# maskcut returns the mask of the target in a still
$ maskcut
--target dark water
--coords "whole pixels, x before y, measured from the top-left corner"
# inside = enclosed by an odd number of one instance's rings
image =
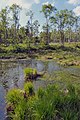
[[[75,72],[73,73],[77,73],[79,72],[80,68],[78,71],[78,68],[72,69],[74,68],[64,68],[59,65],[55,62],[51,61],[47,62],[45,62],[34,60],[18,60],[14,61],[0,61],[0,120],[5,120],[6,112],[5,105],[6,107],[5,98],[7,91],[11,89],[11,88],[15,88],[15,87],[19,88],[23,88],[24,80],[24,71],[23,73],[24,68],[29,67],[36,68],[38,72],[46,71],[50,74],[51,74],[55,71],[59,71],[64,69],[70,71]],[[41,86],[45,87],[48,85],[46,84],[51,84],[55,82],[49,81],[42,81],[38,79],[39,80],[37,80],[33,82],[35,89],[36,90]],[[77,70],[78,72],[76,72]]]

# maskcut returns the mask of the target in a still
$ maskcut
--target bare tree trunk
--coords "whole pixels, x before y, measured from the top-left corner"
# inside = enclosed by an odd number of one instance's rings
[[[60,30],[61,40],[61,45],[64,46],[64,31],[62,30]]]
[[[46,33],[46,37],[47,37],[46,41],[46,45],[49,45],[49,28],[48,19],[46,17],[46,24],[47,22],[46,26],[46,30],[47,28]]]

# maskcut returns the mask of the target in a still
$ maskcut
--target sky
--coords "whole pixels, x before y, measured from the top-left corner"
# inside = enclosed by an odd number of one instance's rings
[[[33,21],[34,20],[39,20],[39,22],[41,25],[42,26],[45,22],[44,15],[41,13],[40,13],[42,5],[45,4],[51,3],[51,4],[55,6],[58,10],[65,9],[73,10],[77,16],[80,16],[80,0],[0,0],[0,10],[6,6],[9,5],[7,6],[11,6],[11,5],[16,3],[16,4],[21,6],[23,8],[21,12],[21,16],[20,14],[21,17],[20,22],[21,26],[25,26],[29,18],[26,16],[26,14],[28,10],[32,10],[34,13]]]

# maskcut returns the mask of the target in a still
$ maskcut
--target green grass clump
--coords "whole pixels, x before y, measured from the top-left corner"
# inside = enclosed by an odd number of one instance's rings
[[[34,120],[55,120],[59,119],[62,120],[60,119],[69,120],[77,120],[79,119],[80,109],[79,111],[80,107],[80,98],[77,92],[76,91],[74,86],[70,85],[65,89],[64,87],[62,90],[60,86],[56,86],[52,85],[53,86],[48,86],[47,89],[44,90],[40,89],[39,90],[37,94],[38,94],[38,99],[37,96],[33,103],[34,104],[30,106],[32,107],[33,105],[32,112]]]
[[[19,103],[14,107],[14,111],[11,116],[13,120],[78,120],[80,117],[80,98],[78,90],[73,86],[71,84],[66,87],[63,87],[63,89],[60,85],[56,84],[57,85],[48,85],[48,87],[44,89],[42,88],[40,88],[34,96],[28,97],[27,101],[24,97],[24,99],[20,99]],[[25,88],[31,88],[32,90],[33,86],[32,88],[32,83],[27,83],[24,88],[26,91],[27,89]],[[10,101],[12,105],[13,102],[14,101]],[[13,97],[15,96],[10,95]]]
[[[6,97],[8,102],[13,103],[11,104],[17,105],[21,100],[21,99],[25,98],[23,96],[24,91],[16,88],[11,90],[10,90],[7,95]]]
[[[27,119],[27,108],[28,110],[27,102],[31,95],[31,98],[34,92],[33,86],[32,83],[29,82],[24,85],[24,89],[23,90],[15,88],[11,90],[8,92],[6,97],[7,101],[7,107],[6,105],[8,115],[10,119],[17,120],[25,120],[26,117]]]
[[[31,79],[31,80],[37,77],[37,70],[32,68],[25,68],[24,70],[25,76],[25,80],[27,80]]]
[[[27,82],[26,84],[25,82],[24,88],[25,92],[29,95],[33,95],[34,93],[34,88],[32,83],[31,82]]]

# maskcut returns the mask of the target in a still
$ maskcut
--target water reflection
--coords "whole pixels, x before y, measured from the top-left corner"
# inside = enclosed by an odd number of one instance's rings
[[[6,113],[5,108],[6,104],[5,103],[5,91],[2,85],[0,85],[0,120],[5,120],[5,111]]]

